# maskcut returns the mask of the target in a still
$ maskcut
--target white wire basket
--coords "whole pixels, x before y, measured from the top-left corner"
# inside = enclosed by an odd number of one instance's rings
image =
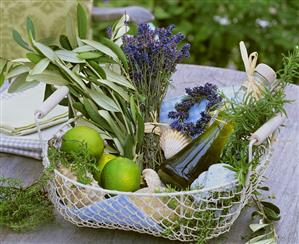
[[[173,192],[145,193],[124,192],[102,189],[95,181],[90,185],[85,185],[76,181],[71,172],[64,168],[55,169],[53,179],[49,181],[48,188],[49,197],[57,210],[66,220],[80,227],[102,228],[128,230],[181,241],[204,241],[218,236],[230,230],[231,226],[237,218],[261,180],[270,159],[272,150],[270,146],[255,169],[250,168],[244,187],[236,180],[224,185],[211,188],[205,188],[191,191]],[[252,145],[260,144],[267,138],[283,123],[284,117],[279,115],[260,128],[251,138],[249,145],[249,163],[252,158]],[[54,102],[50,102],[46,109],[39,109],[36,114],[36,122],[38,127],[38,120],[54,106]],[[54,144],[60,140],[64,132],[71,126],[69,122],[51,139]],[[50,165],[47,155],[48,145],[43,143],[43,163],[46,168]],[[56,103],[66,94],[65,90],[56,99]],[[40,132],[40,140],[43,137]]]

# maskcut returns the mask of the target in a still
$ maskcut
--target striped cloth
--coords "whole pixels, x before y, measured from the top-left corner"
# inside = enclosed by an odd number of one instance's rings
[[[29,135],[21,136],[9,135],[0,133],[0,152],[14,154],[33,158],[37,159],[41,159],[42,153],[42,146],[39,140],[38,134],[34,133]],[[9,99],[22,94],[22,92],[12,93],[8,93],[7,90],[9,85],[6,81],[1,88],[0,86],[0,101],[9,100]],[[58,130],[61,126],[61,124],[49,128],[43,131],[43,143],[47,143],[47,142]],[[65,122],[65,119],[62,121]],[[3,109],[2,107],[1,105],[1,109]],[[1,104],[2,106],[2,101]],[[33,113],[32,116],[33,118]]]

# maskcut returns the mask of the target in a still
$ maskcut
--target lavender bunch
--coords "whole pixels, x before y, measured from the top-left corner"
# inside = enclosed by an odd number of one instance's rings
[[[129,64],[129,75],[136,87],[140,96],[140,106],[145,122],[153,122],[153,114],[156,114],[155,119],[158,120],[160,107],[162,101],[166,93],[172,73],[176,70],[176,64],[181,61],[184,57],[189,57],[189,52],[190,44],[186,44],[179,48],[180,44],[186,37],[181,33],[173,34],[174,25],[171,25],[166,28],[157,28],[153,30],[148,24],[140,24],[138,27],[136,36],[124,36],[123,41],[123,50],[127,57]],[[164,160],[163,155],[161,150],[157,150],[159,147],[159,138],[152,134],[147,134],[144,138],[143,154],[144,162],[151,162],[151,165],[145,165],[152,168],[156,168]]]
[[[176,69],[176,64],[181,61],[185,57],[189,57],[189,52],[190,44],[185,44],[181,49],[177,46],[186,38],[182,33],[173,34],[174,24],[166,28],[157,28],[153,31],[148,24],[139,24],[136,36],[124,36],[123,41],[123,49],[129,61],[129,74],[140,94],[144,97],[143,106],[146,121],[151,121],[150,112],[160,111],[158,110],[167,90],[169,84],[169,80],[172,74]]]
[[[172,128],[192,137],[198,136],[203,133],[207,125],[211,119],[209,112],[220,107],[222,101],[222,97],[218,94],[217,90],[217,86],[209,83],[207,83],[203,86],[200,86],[192,88],[186,88],[185,90],[187,95],[182,102],[176,104],[175,109],[176,111],[169,112],[168,117],[175,120],[170,124]],[[195,122],[185,122],[189,117],[189,112],[190,108],[201,101],[202,99],[206,99],[208,101],[204,111],[200,113],[201,117]]]

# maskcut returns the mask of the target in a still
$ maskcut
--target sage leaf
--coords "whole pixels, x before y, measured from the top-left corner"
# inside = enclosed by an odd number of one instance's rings
[[[30,71],[30,75],[40,74],[41,73],[47,68],[50,62],[49,59],[45,58],[41,60],[34,66],[34,68]]]
[[[117,55],[109,48],[106,46],[98,42],[90,40],[83,40],[81,41],[91,46],[92,47],[93,47],[99,51],[107,55],[108,56],[112,57],[116,62],[118,59]]]
[[[24,73],[20,75],[13,81],[13,82],[8,89],[8,93],[11,93],[24,91],[35,86],[39,84],[39,82],[34,80],[35,81],[30,82],[26,82],[26,80],[28,73]]]
[[[68,50],[58,50],[56,51],[55,52],[55,53],[58,57],[59,58],[64,61],[72,63],[85,63],[85,61],[81,59],[78,58],[76,53]]]
[[[88,23],[88,19],[85,11],[82,5],[80,4],[78,4],[77,7],[77,15],[78,33],[79,37],[83,39],[87,37]]]
[[[12,32],[13,38],[16,42],[17,43],[22,47],[25,49],[30,50],[28,51],[32,51],[33,50],[29,47],[28,43],[25,42],[19,33],[19,32],[14,29],[13,30]]]
[[[47,84],[62,86],[63,85],[68,85],[68,81],[63,78],[61,74],[54,71],[49,70],[45,70],[44,72],[40,74],[28,75],[26,82],[27,81],[33,81],[35,80],[43,82]]]
[[[90,96],[97,105],[104,109],[108,111],[115,112],[120,112],[120,110],[113,100],[109,97],[103,93],[101,94],[95,90],[93,89],[89,89],[89,94]]]

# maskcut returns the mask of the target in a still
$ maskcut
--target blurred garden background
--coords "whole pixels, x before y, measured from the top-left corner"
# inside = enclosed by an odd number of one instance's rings
[[[94,0],[94,5],[101,7],[119,7],[136,5],[144,7],[150,10],[155,16],[154,24],[160,27],[165,27],[172,23],[176,25],[175,32],[181,32],[185,34],[189,43],[191,43],[191,57],[184,62],[188,63],[233,68],[243,70],[243,64],[239,52],[239,42],[244,39],[249,52],[257,51],[259,54],[259,61],[267,64],[277,70],[281,64],[282,54],[286,54],[294,48],[299,42],[299,1],[293,0],[105,0]],[[93,26],[94,39],[98,39],[112,23],[106,22],[97,23]]]

